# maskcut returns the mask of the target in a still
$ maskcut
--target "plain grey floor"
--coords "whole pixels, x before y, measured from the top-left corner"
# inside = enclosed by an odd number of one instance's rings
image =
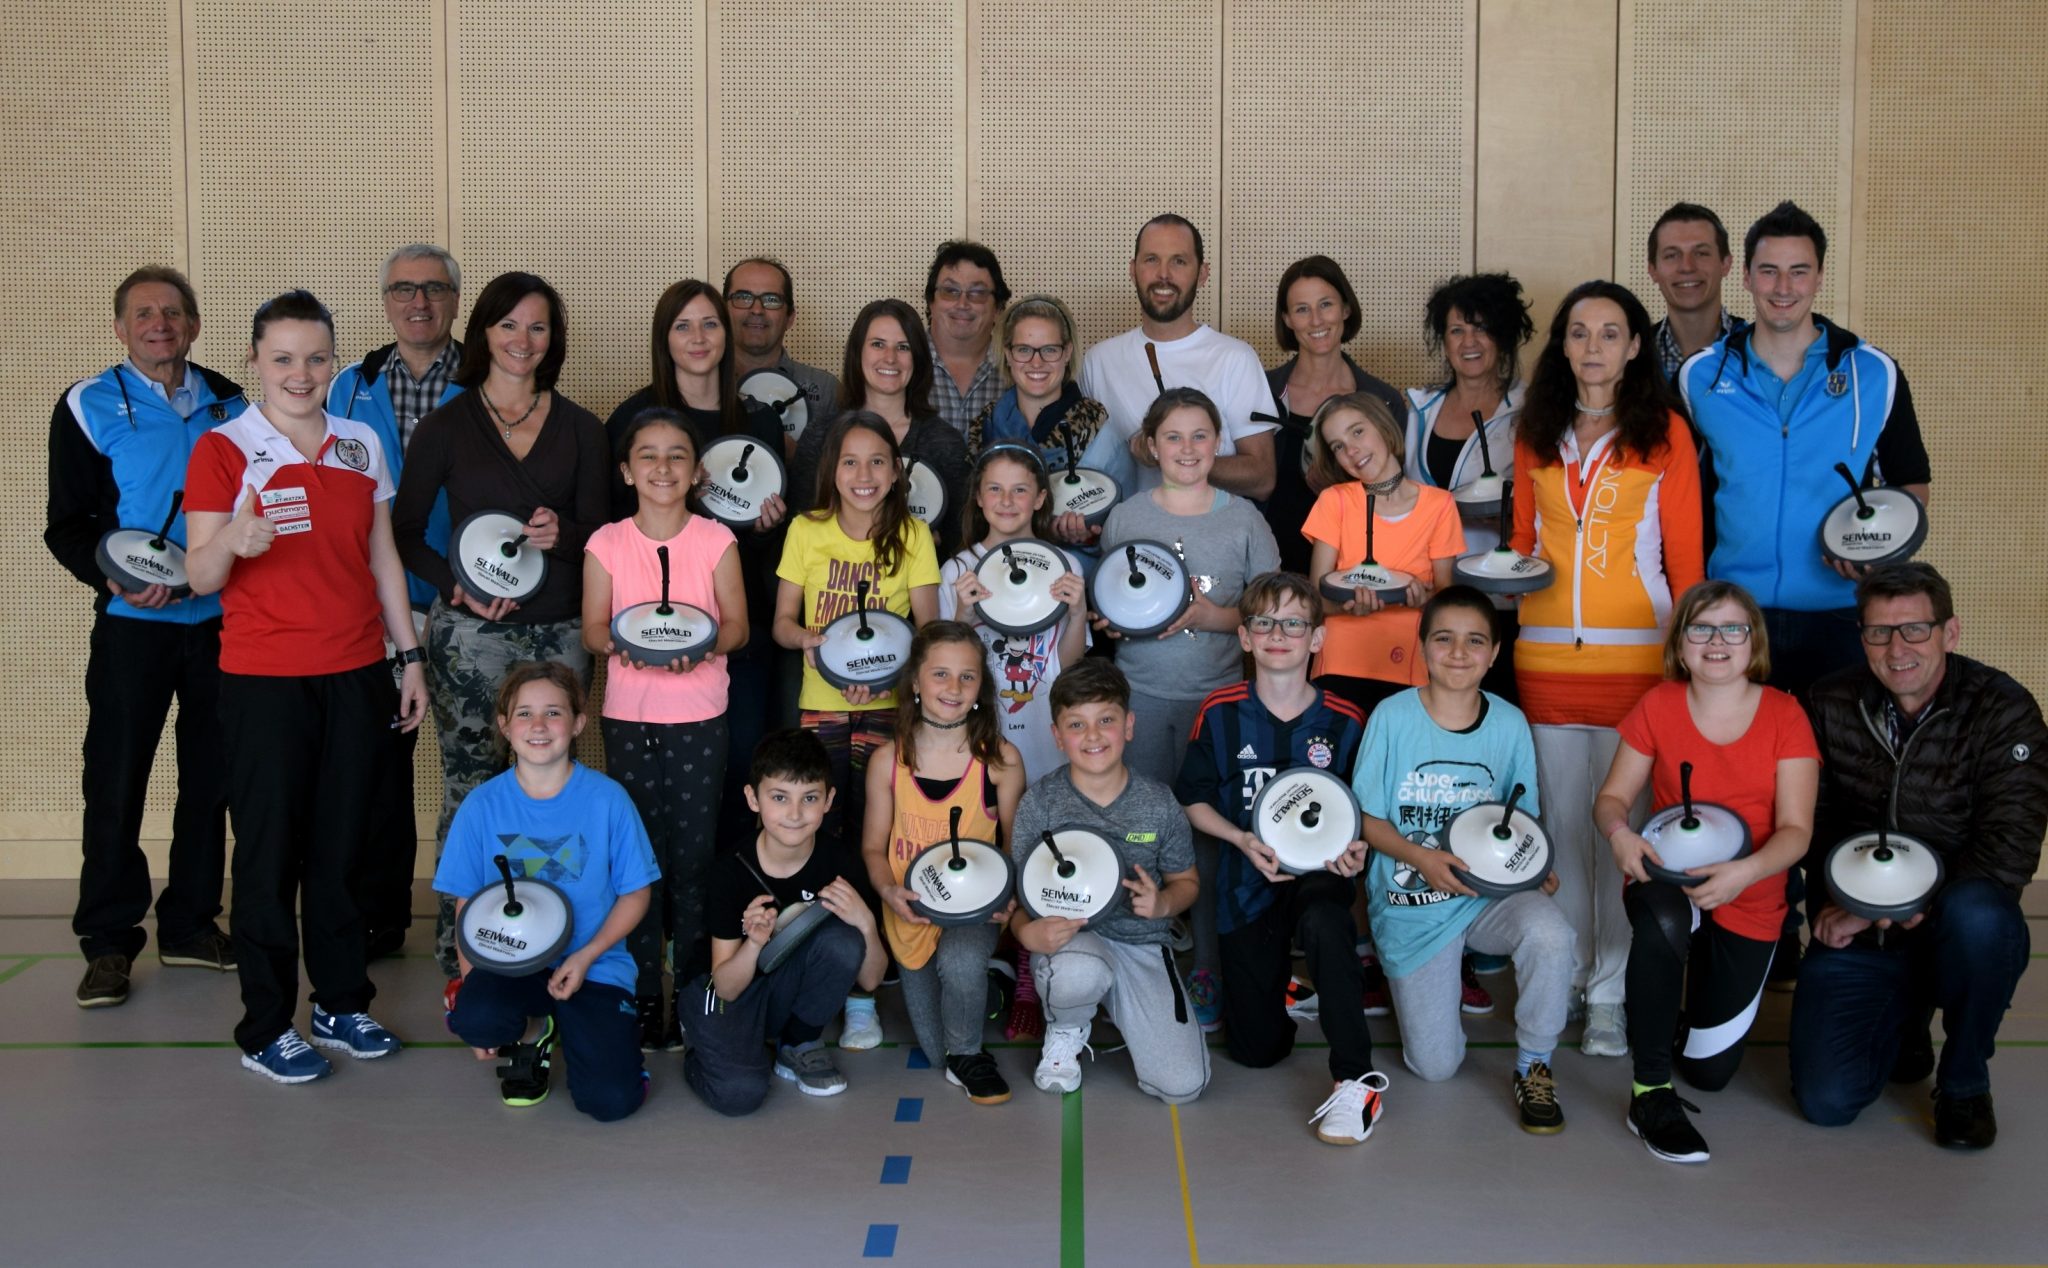
[[[1990,1152],[1959,1156],[1931,1144],[1927,1085],[1895,1089],[1851,1128],[1822,1131],[1797,1118],[1785,1089],[1783,1040],[1789,997],[1769,996],[1741,1076],[1722,1094],[1691,1094],[1715,1158],[1703,1168],[1659,1164],[1624,1129],[1628,1064],[1561,1051],[1556,1067],[1569,1130],[1546,1139],[1517,1131],[1507,1084],[1512,1061],[1510,978],[1486,979],[1500,1000],[1494,1017],[1467,1019],[1475,1047],[1456,1080],[1427,1086],[1400,1067],[1392,1019],[1373,1022],[1392,1084],[1373,1140],[1350,1150],[1320,1145],[1305,1121],[1330,1086],[1322,1050],[1307,1046],[1275,1070],[1246,1071],[1217,1051],[1215,1080],[1199,1103],[1173,1112],[1138,1093],[1121,1055],[1087,1066],[1084,1092],[1063,1100],[1029,1086],[1035,1049],[997,1049],[1017,1096],[1005,1107],[975,1107],[920,1060],[893,992],[883,992],[889,1047],[841,1056],[853,1089],[835,1100],[808,1100],[779,1083],[761,1113],[736,1123],[710,1114],[680,1080],[677,1056],[651,1056],[652,1098],[640,1115],[610,1127],[583,1120],[561,1093],[532,1111],[503,1108],[492,1076],[442,1028],[438,976],[418,924],[407,957],[377,964],[378,1015],[411,1045],[406,1052],[300,1088],[273,1085],[241,1069],[228,1035],[239,1010],[233,976],[161,968],[146,951],[129,1005],[86,1013],[71,1002],[82,964],[67,926],[74,887],[62,882],[0,882],[0,1124],[8,1180],[0,1181],[0,1265],[500,1262],[783,1265],[885,1259],[902,1264],[1221,1265],[1432,1263],[2021,1263],[2048,1255],[2043,1097],[2048,1095],[2048,973],[2024,979],[1993,1067],[2002,1136]],[[2048,932],[2048,892],[2028,904]]]

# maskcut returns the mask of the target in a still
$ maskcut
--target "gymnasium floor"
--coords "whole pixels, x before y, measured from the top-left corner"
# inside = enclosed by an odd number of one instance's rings
[[[1569,1130],[1546,1140],[1517,1131],[1507,1084],[1512,1058],[1510,978],[1487,978],[1501,1003],[1493,1017],[1468,1019],[1474,1049],[1455,1081],[1426,1086],[1400,1067],[1392,1021],[1374,1021],[1392,1083],[1383,1120],[1366,1146],[1342,1150],[1317,1143],[1305,1120],[1329,1087],[1316,1030],[1281,1068],[1248,1072],[1217,1052],[1215,1080],[1201,1101],[1175,1112],[1139,1094],[1120,1054],[1087,1066],[1083,1092],[1057,1099],[1029,1086],[1035,1050],[996,1048],[1017,1097],[1005,1107],[974,1107],[921,1060],[891,991],[883,994],[888,1047],[841,1055],[850,1093],[818,1102],[779,1082],[761,1113],[738,1123],[713,1116],[680,1081],[677,1056],[651,1056],[652,1100],[633,1120],[605,1127],[583,1119],[560,1093],[533,1111],[503,1108],[490,1075],[441,1026],[438,977],[418,925],[406,957],[377,965],[378,1013],[409,1050],[306,1087],[277,1087],[241,1069],[227,1035],[238,1012],[233,976],[161,968],[146,951],[126,1007],[85,1013],[70,998],[83,967],[68,931],[68,882],[0,882],[0,1000],[10,1027],[0,1046],[0,1115],[7,1179],[0,1182],[0,1265],[476,1263],[829,1264],[1182,1265],[1430,1263],[2023,1263],[2047,1256],[2048,971],[2024,978],[1993,1067],[2002,1136],[1990,1152],[1959,1156],[1931,1144],[1928,1086],[1897,1088],[1849,1129],[1804,1126],[1785,1093],[1783,1038],[1790,997],[1769,996],[1738,1081],[1720,1095],[1691,1094],[1715,1159],[1703,1168],[1656,1163],[1623,1128],[1628,1065],[1561,1050],[1556,1067]],[[2031,919],[2048,923],[2048,893],[2036,890]]]

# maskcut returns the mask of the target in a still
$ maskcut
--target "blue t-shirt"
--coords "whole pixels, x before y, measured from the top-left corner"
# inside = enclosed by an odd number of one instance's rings
[[[1533,736],[1520,709],[1487,692],[1479,722],[1468,731],[1452,732],[1436,724],[1414,688],[1386,700],[1371,714],[1353,778],[1353,787],[1364,813],[1389,822],[1411,842],[1440,849],[1439,832],[1459,812],[1474,804],[1506,800],[1516,783],[1526,788],[1518,807],[1533,815],[1540,813]],[[1389,976],[1401,977],[1420,968],[1465,930],[1489,900],[1447,894],[1431,889],[1417,872],[1375,850],[1369,856],[1366,889],[1372,934],[1380,958]]]
[[[500,879],[493,857],[505,853],[515,875],[536,877],[560,887],[572,906],[574,925],[569,952],[585,947],[605,921],[617,898],[653,884],[660,875],[642,820],[622,787],[607,777],[576,764],[564,789],[544,801],[525,794],[512,769],[497,775],[470,793],[457,810],[433,882],[436,891],[466,900],[486,884]],[[637,970],[621,939],[592,964],[586,980],[635,991]]]

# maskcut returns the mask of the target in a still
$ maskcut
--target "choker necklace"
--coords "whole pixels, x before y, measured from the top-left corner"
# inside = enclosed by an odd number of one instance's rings
[[[944,731],[956,730],[965,725],[968,719],[964,716],[957,721],[949,723],[939,722],[920,710],[919,715],[921,724],[934,729]]]
[[[1398,471],[1392,476],[1378,483],[1361,481],[1364,488],[1376,496],[1384,497],[1396,490],[1405,478],[1405,473]]]
[[[1592,418],[1604,417],[1614,414],[1617,406],[1612,405],[1602,408],[1595,408],[1575,399],[1575,405],[1579,413]]]
[[[508,422],[486,393],[480,387],[477,394],[483,399],[488,411],[500,427],[504,439],[509,440],[512,430],[524,422],[534,413],[542,396],[542,392],[536,392],[525,412],[516,419]]]

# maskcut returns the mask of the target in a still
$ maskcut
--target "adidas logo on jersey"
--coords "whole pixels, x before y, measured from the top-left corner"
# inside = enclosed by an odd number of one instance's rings
[[[1257,760],[1259,755],[1251,744],[1245,744],[1239,751],[1237,755],[1238,760]]]

